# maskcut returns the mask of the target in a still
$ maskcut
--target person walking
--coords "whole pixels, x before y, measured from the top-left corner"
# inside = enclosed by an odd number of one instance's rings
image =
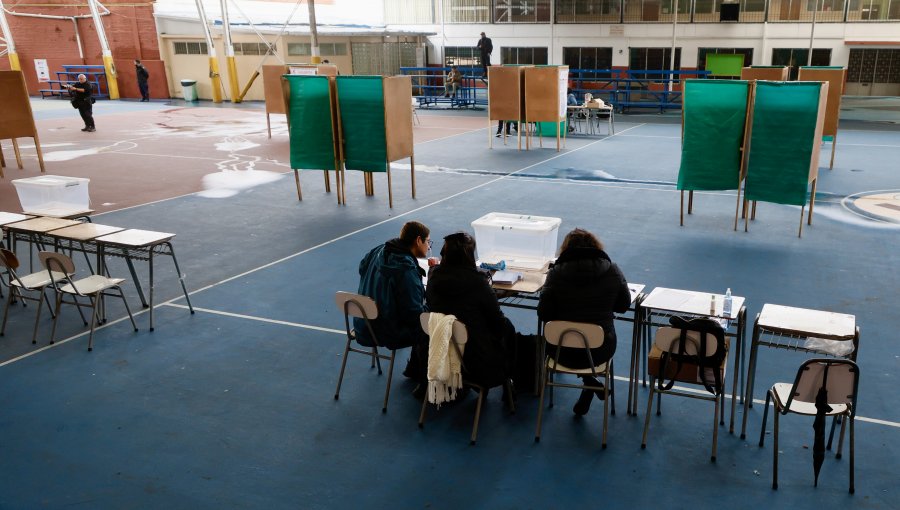
[[[80,115],[86,125],[81,131],[90,132],[95,132],[95,125],[92,113],[92,107],[94,100],[92,96],[92,85],[88,82],[85,74],[79,74],[77,84],[67,84],[66,87],[73,96],[71,101],[73,106],[79,110]]]
[[[481,32],[480,36],[481,36],[476,46],[480,53],[481,61],[483,69],[483,75],[481,81],[486,82],[488,72],[488,68],[491,64],[490,60],[490,56],[493,50],[492,40],[486,36],[485,32]]]
[[[140,91],[142,97],[141,102],[149,102],[149,91],[148,82],[149,74],[145,67],[142,65],[141,61],[136,59],[134,62],[136,70],[137,81]]]

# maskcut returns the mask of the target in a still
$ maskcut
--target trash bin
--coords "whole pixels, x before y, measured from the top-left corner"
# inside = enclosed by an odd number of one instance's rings
[[[197,93],[196,84],[196,80],[192,80],[182,79],[181,83],[183,90],[183,97],[185,101],[197,101],[198,98]]]

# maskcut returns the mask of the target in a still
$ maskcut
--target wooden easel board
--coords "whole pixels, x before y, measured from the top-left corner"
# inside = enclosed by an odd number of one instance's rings
[[[785,66],[751,66],[742,68],[740,76],[740,80],[756,80],[779,81],[787,81],[789,76],[789,68]]]
[[[748,81],[700,80],[689,79],[684,83],[682,150],[677,189],[682,190],[724,190],[739,189],[741,166],[741,150],[744,140],[750,87]]]
[[[387,151],[384,85],[382,76],[337,76],[336,81],[341,128],[343,137],[343,152],[346,169],[373,172],[387,172]],[[409,114],[411,106],[411,98],[403,111]]]
[[[384,106],[384,114],[387,161],[394,161],[410,157],[413,153],[413,131],[412,116],[410,112],[412,101],[412,88],[410,76],[396,76],[394,77],[384,77],[383,82]]]
[[[489,120],[521,120],[524,113],[524,67],[518,66],[489,66],[488,71],[488,108]]]
[[[287,86],[282,80],[282,76],[289,73],[286,65],[263,65],[262,68],[264,95],[267,114],[283,114],[287,113],[287,107],[285,99],[287,92]]]
[[[3,99],[3,105],[0,109],[0,139],[13,139],[23,137],[36,137],[36,128],[24,77],[21,71],[0,71],[0,95]]]
[[[566,117],[566,86],[568,74],[568,66],[548,66],[546,67],[529,67],[524,70],[525,80],[525,119],[529,122],[559,122]]]
[[[798,81],[811,81],[828,82],[828,93],[825,117],[823,131],[823,136],[833,136],[837,134],[839,120],[841,100],[843,93],[846,75],[846,70],[842,67],[800,67],[798,77]]]
[[[291,169],[311,169],[334,170],[337,158],[335,144],[336,126],[333,126],[331,79],[326,76],[314,76],[284,75],[289,89],[289,98],[290,146]]]
[[[819,148],[823,128],[828,84],[816,82],[777,82],[757,81],[755,85],[749,155],[745,191],[745,199],[753,201],[761,201],[802,206],[806,204],[810,182],[816,179],[818,170]]]

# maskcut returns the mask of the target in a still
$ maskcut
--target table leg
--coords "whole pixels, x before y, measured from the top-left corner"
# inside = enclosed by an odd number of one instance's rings
[[[758,315],[754,325],[752,336],[749,362],[746,380],[746,388],[743,406],[744,411],[743,413],[740,439],[746,439],[746,430],[749,410],[752,406],[753,398],[753,386],[755,378],[755,374],[758,352],[760,332],[758,322],[759,318]]]
[[[149,306],[145,298],[141,284],[137,275],[132,261],[130,256],[126,252],[125,257],[126,263],[131,274],[137,291],[143,307],[146,308]],[[150,252],[152,255],[152,248]]]
[[[745,326],[746,311],[744,307],[738,314],[738,319],[735,346],[734,372],[732,376],[733,381],[732,386],[732,394],[731,411],[729,427],[729,433],[734,433],[734,428],[735,416],[738,392],[738,383],[740,376],[740,372],[741,366],[743,337],[742,332]]]
[[[184,277],[180,270],[174,251],[174,249],[170,243],[166,243],[169,249],[181,286],[191,314],[195,313],[190,300],[184,281]]]
[[[638,400],[636,383],[640,364],[639,352],[642,338],[641,333],[643,325],[643,313],[640,304],[642,298],[640,295],[636,300],[635,305],[632,336],[631,361],[629,368],[629,383],[627,406],[627,414],[637,416],[637,404]]]
[[[154,247],[151,246],[148,251],[149,283],[149,320],[150,324],[149,331],[154,331],[154,325],[153,320],[154,310],[153,305],[154,299],[154,270],[153,257]]]

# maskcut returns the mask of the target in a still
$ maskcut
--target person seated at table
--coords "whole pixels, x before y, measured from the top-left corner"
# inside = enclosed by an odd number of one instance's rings
[[[445,87],[444,90],[444,97],[455,97],[457,90],[462,80],[462,76],[456,65],[451,65],[450,70],[446,76],[444,82]]]
[[[488,388],[501,385],[511,376],[514,359],[516,333],[514,326],[503,314],[486,274],[478,270],[475,260],[475,239],[465,231],[445,236],[441,254],[442,260],[430,274],[426,294],[426,301],[429,311],[453,315],[466,326],[468,337],[463,357],[466,379]]]
[[[420,222],[410,221],[403,225],[399,236],[375,247],[366,254],[359,264],[360,279],[358,293],[374,299],[378,307],[378,318],[372,321],[372,328],[379,342],[379,346],[392,350],[413,346],[411,358],[404,375],[421,382],[425,380],[425,373],[415,371],[421,364],[415,360],[424,346],[426,359],[428,338],[422,330],[419,321],[420,314],[425,311],[425,291],[422,278],[426,275],[416,259],[426,257],[431,245],[429,229]],[[370,347],[375,344],[363,319],[354,318],[354,325],[359,345]]]
[[[579,104],[577,99],[574,93],[570,87],[568,90],[567,88],[567,106],[576,106]]]
[[[538,317],[542,322],[559,320],[597,324],[604,329],[604,341],[601,347],[591,350],[591,358],[595,366],[610,361],[616,349],[616,334],[614,326],[614,313],[625,312],[630,307],[631,299],[626,280],[622,272],[606,253],[601,242],[589,231],[577,228],[567,234],[562,243],[558,258],[548,274],[538,305]],[[583,348],[571,348],[561,347],[558,363],[570,368],[590,368],[591,364]],[[594,395],[602,399],[603,391],[583,390],[573,409],[575,414],[581,416],[588,412]],[[591,376],[581,376],[585,384],[602,387],[601,383]],[[555,356],[557,347],[547,344],[544,349],[548,356]]]

